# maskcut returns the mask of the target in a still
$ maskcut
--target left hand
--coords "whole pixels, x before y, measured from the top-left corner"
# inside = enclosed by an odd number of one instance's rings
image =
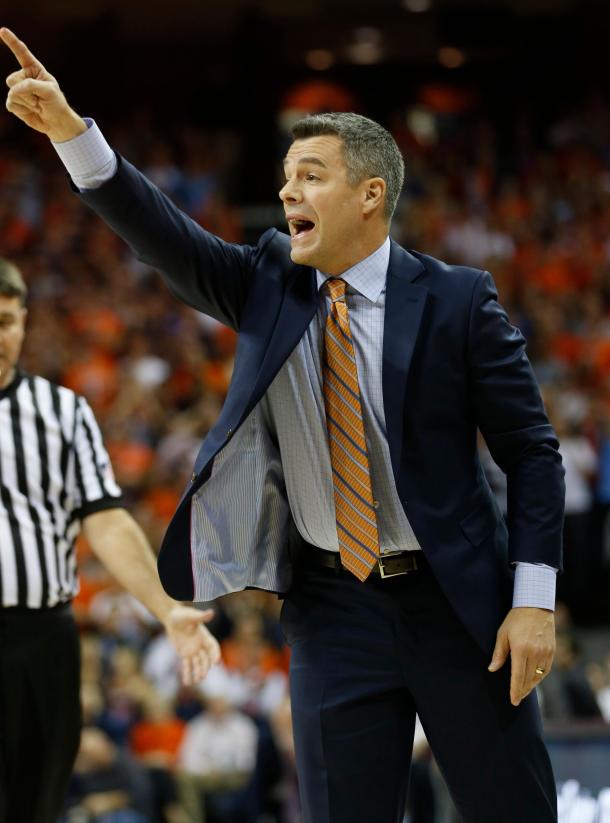
[[[525,607],[511,609],[498,631],[491,663],[488,668],[490,672],[498,671],[504,664],[510,653],[511,665],[510,701],[515,707],[547,676],[551,669],[555,652],[555,633],[554,612],[545,609]],[[536,669],[543,669],[543,674],[536,673]]]
[[[206,676],[211,666],[220,660],[220,648],[218,642],[203,624],[210,621],[214,614],[212,608],[204,611],[184,606],[177,605],[170,610],[164,623],[168,636],[174,648],[181,660],[181,673],[183,685],[188,686],[200,681]]]

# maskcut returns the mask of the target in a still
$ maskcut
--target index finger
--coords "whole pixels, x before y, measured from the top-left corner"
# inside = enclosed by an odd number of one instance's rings
[[[30,51],[24,42],[19,39],[10,29],[4,27],[0,29],[0,37],[2,40],[12,52],[22,68],[25,68],[34,64],[41,65],[39,62]]]

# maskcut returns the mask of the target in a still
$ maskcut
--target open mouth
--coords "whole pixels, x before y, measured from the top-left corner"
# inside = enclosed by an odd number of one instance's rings
[[[300,238],[311,232],[315,228],[315,224],[311,221],[299,218],[290,218],[289,223],[291,231],[291,236],[294,238]]]

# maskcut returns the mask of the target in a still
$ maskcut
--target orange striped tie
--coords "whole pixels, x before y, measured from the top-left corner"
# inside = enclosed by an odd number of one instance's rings
[[[326,282],[330,293],[331,305],[326,324],[324,340],[323,388],[333,479],[337,530],[342,565],[361,580],[365,580],[379,557],[379,542],[375,504],[372,491],[368,453],[365,437],[356,362],[350,329],[348,309],[345,298],[346,281],[330,277]]]

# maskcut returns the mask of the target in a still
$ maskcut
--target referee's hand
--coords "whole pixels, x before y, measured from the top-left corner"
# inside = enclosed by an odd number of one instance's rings
[[[0,30],[0,39],[10,49],[19,65],[20,69],[11,73],[6,80],[9,90],[6,103],[6,108],[30,127],[45,134],[54,142],[61,142],[69,140],[86,131],[87,125],[69,105],[57,81],[19,38],[7,28],[3,26]]]
[[[184,606],[175,606],[170,610],[164,623],[169,638],[181,661],[181,675],[183,684],[189,686],[202,680],[207,674],[211,666],[220,660],[220,650],[218,642],[209,631],[204,624],[212,619],[214,613],[212,609],[202,610]]]

